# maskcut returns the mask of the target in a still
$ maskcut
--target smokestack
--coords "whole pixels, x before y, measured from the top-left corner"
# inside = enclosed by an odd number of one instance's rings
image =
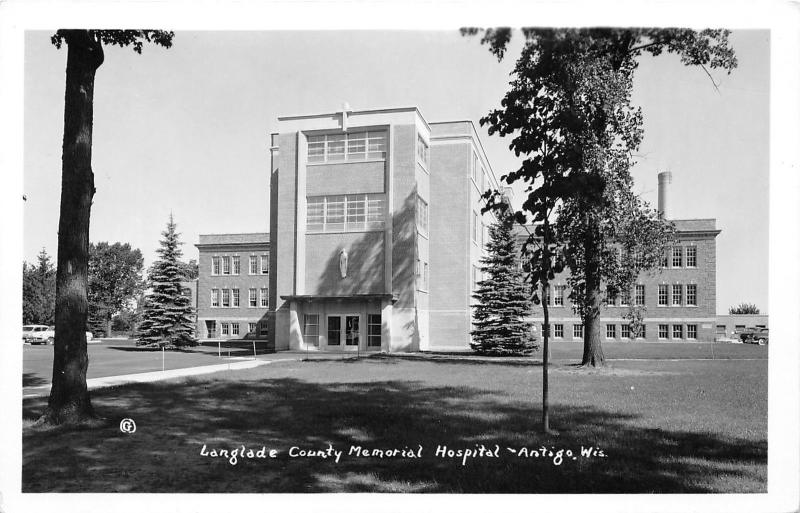
[[[668,202],[668,186],[672,181],[672,173],[669,171],[664,171],[659,173],[658,174],[658,213],[661,218],[665,219],[669,219]]]

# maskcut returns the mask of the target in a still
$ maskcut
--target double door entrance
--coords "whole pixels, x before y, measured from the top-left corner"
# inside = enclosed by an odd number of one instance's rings
[[[356,348],[361,344],[360,325],[360,315],[356,314],[349,314],[345,315],[328,315],[326,320],[327,322],[327,334],[326,341],[328,346],[341,347],[352,347]]]

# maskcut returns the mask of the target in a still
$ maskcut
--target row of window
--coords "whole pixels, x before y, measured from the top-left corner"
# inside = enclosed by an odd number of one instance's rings
[[[384,226],[384,196],[380,194],[359,194],[353,195],[320,196],[307,198],[307,233],[366,231],[382,230]]]
[[[384,129],[379,131],[370,131],[350,132],[343,134],[329,134],[308,136],[308,150],[307,155],[308,163],[320,163],[353,162],[369,160],[382,160],[386,158],[387,138],[387,133]]]
[[[327,331],[326,346],[332,346],[358,346],[360,342],[360,315],[327,315]],[[312,346],[318,346],[320,339],[320,314],[304,314],[303,337],[306,344]],[[367,314],[367,347],[381,348],[381,314]]]
[[[661,267],[665,268],[670,267],[670,262],[672,268],[683,268],[685,263],[685,267],[690,268],[697,268],[697,246],[675,246],[666,251],[662,258]],[[684,256],[684,249],[685,251],[685,259]]]
[[[685,329],[685,339],[693,340],[697,338],[697,324],[658,324],[658,339],[669,339],[670,331],[673,339],[684,339],[684,327]],[[640,325],[638,333],[634,333],[630,324],[619,324],[619,334],[622,339],[640,338],[642,339],[646,338],[646,325]],[[606,339],[617,339],[617,331],[618,324],[606,324]],[[554,338],[564,338],[564,324],[556,323],[552,325]],[[573,339],[582,339],[584,335],[584,326],[581,324],[573,324]]]
[[[697,284],[671,284],[658,284],[658,306],[697,306],[698,302],[697,288]],[[547,301],[549,306],[564,306],[564,299],[566,295],[566,285],[559,284],[552,287],[553,292],[552,296],[548,296]],[[645,284],[636,284],[634,288],[634,306],[646,306]],[[631,300],[630,293],[626,291],[621,294],[619,298],[619,306],[629,306]],[[617,306],[617,297],[609,293],[606,298],[606,306]]]
[[[211,260],[211,275],[239,275],[241,270],[240,255],[234,255],[232,256],[213,256]],[[269,258],[267,254],[262,255],[251,255],[249,258],[249,275],[264,274],[268,274],[269,270]]]
[[[211,291],[211,308],[236,308],[240,307],[240,289],[236,288],[229,289],[225,288],[221,289],[213,288]],[[259,307],[264,308],[268,308],[268,288],[248,288],[248,307],[255,308]]]
[[[236,322],[228,322],[206,321],[207,337],[210,338],[215,338],[218,336],[217,331],[217,324],[219,324],[219,336],[240,336],[242,333],[240,327],[240,323]],[[268,334],[268,326],[266,322],[247,322],[246,325],[246,334],[257,334],[264,336]]]

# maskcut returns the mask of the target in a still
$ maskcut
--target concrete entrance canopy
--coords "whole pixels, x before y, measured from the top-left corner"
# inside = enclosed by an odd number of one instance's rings
[[[314,295],[280,295],[281,299],[288,301],[296,301],[300,302],[307,301],[337,301],[354,300],[358,301],[377,300],[387,300],[395,303],[398,299],[398,297],[392,294],[347,294],[343,295],[326,296]]]

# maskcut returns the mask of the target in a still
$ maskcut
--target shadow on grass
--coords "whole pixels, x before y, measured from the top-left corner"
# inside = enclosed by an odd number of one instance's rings
[[[23,373],[22,379],[22,383],[23,387],[39,386],[51,384],[48,380],[42,378],[33,373]]]
[[[562,432],[557,438],[538,433],[539,407],[470,386],[433,386],[421,381],[393,379],[318,383],[283,376],[269,380],[217,379],[139,384],[93,392],[93,405],[108,420],[104,428],[25,429],[23,433],[23,492],[282,492],[625,493],[668,492],[694,493],[719,491],[720,482],[741,492],[766,492],[766,439],[750,440],[703,432],[647,428],[636,415],[554,403],[550,423]],[[607,457],[576,458],[555,466],[551,458],[519,458],[505,447],[540,449],[542,445],[580,453],[581,447],[600,447]],[[279,449],[277,459],[240,460],[233,466],[225,459],[200,456],[204,443],[209,450],[239,447]],[[446,445],[448,449],[474,448],[476,444],[500,445],[501,458],[472,460],[462,466],[460,458],[435,457],[437,446]],[[374,449],[424,448],[422,459],[359,457],[347,454],[351,445]],[[288,457],[290,447],[324,450],[330,444],[345,453],[340,460]],[[47,402],[46,398],[24,401],[23,417],[36,418]],[[134,434],[120,433],[119,423],[122,418],[133,418],[138,426]]]

